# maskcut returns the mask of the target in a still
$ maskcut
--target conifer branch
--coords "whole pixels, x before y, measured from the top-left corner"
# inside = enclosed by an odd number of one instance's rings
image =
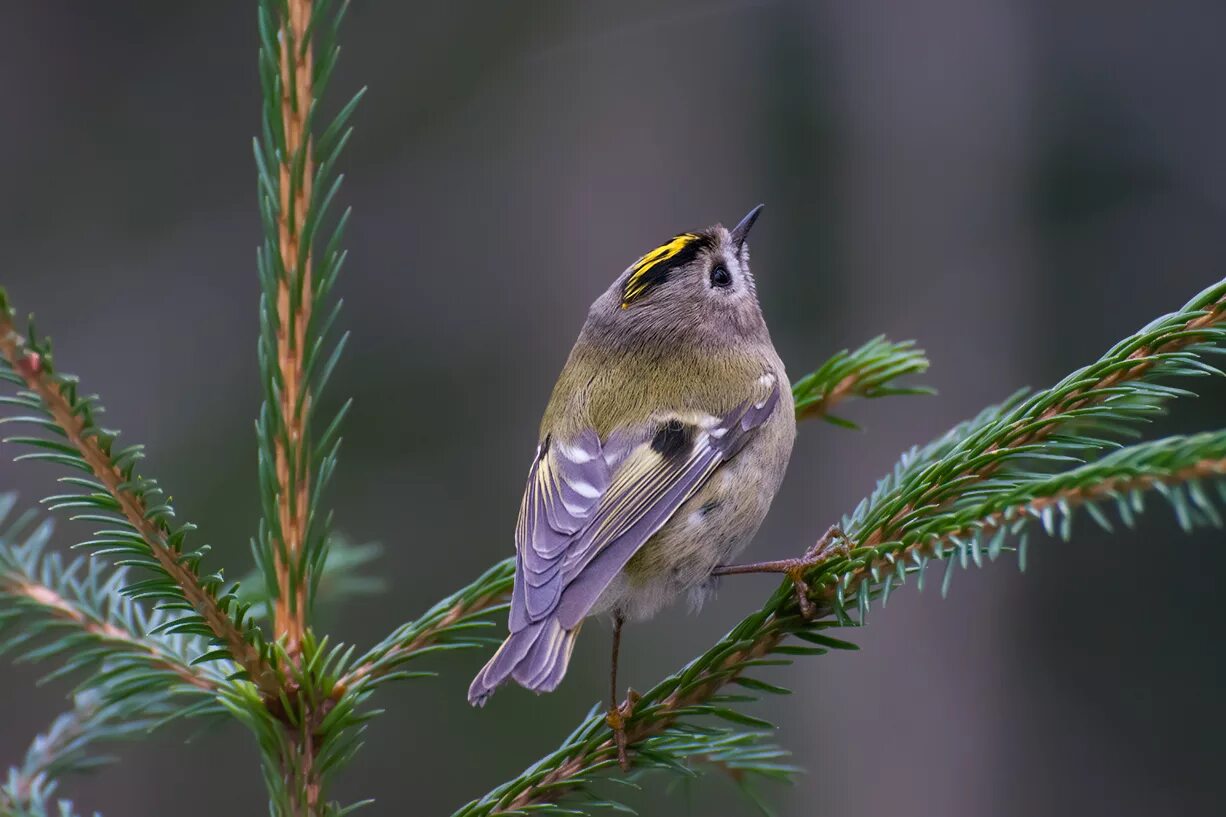
[[[336,163],[353,130],[347,124],[361,94],[349,101],[326,127],[316,130],[318,107],[340,52],[335,39],[348,3],[331,0],[260,0],[257,10],[260,35],[259,67],[263,94],[262,133],[254,146],[264,238],[257,257],[261,285],[259,363],[265,398],[257,423],[262,517],[252,550],[265,584],[262,596],[271,602],[278,663],[287,674],[284,695],[270,710],[275,722],[257,718],[246,719],[260,737],[273,810],[280,814],[315,815],[335,812],[324,793],[327,771],[357,748],[349,737],[360,718],[351,710],[356,701],[324,700],[336,677],[321,670],[323,645],[314,639],[310,625],[315,596],[328,563],[330,516],[321,510],[321,499],[337,463],[340,424],[349,407],[346,402],[316,437],[316,415],[326,383],[338,364],[347,336],[343,334],[330,351],[326,347],[341,304],[328,300],[345,258],[340,243],[348,213],[341,216],[326,234],[322,232],[343,177],[336,173]]]
[[[275,601],[274,624],[277,637],[285,639],[291,653],[296,650],[306,628],[306,594],[303,582],[291,580],[291,574],[298,573],[310,515],[310,471],[307,421],[311,398],[305,372],[306,331],[311,319],[311,254],[303,239],[315,170],[308,116],[314,105],[311,44],[307,34],[312,15],[311,0],[287,0],[279,31],[280,111],[284,149],[278,168],[280,204],[277,214],[279,261],[284,273],[278,282],[276,296],[276,353],[280,388],[277,403],[281,432],[276,439],[275,464],[278,495],[278,546],[274,556],[280,591]]]
[[[484,646],[486,641],[472,636],[470,631],[492,627],[487,617],[504,606],[509,598],[514,574],[514,559],[508,559],[497,564],[471,584],[439,602],[419,619],[402,625],[358,660],[339,680],[335,690],[338,695],[373,687],[388,680],[407,676],[394,670],[414,658],[441,650]]]
[[[74,708],[55,719],[50,728],[33,740],[21,764],[10,768],[5,783],[0,789],[0,814],[4,817],[30,817],[49,814],[52,795],[58,787],[58,774],[63,768],[83,759],[85,745],[88,740],[90,727],[99,728],[105,724],[105,716],[101,715],[97,695],[85,693],[76,696]]]
[[[14,609],[36,608],[51,621],[72,627],[100,644],[103,649],[126,652],[139,658],[151,668],[172,673],[185,683],[204,691],[217,691],[218,681],[197,668],[160,649],[156,643],[110,621],[100,619],[54,589],[29,577],[18,578],[10,573],[0,574],[0,597],[14,605]],[[79,649],[85,642],[73,639],[72,646]]]
[[[64,566],[58,554],[44,550],[52,527],[48,521],[38,526],[19,543],[16,539],[31,515],[13,522],[0,537],[0,625],[9,631],[0,640],[0,652],[23,650],[18,660],[62,659],[62,665],[44,677],[45,681],[71,674],[81,676],[73,710],[56,720],[49,732],[36,738],[23,763],[10,769],[6,781],[0,782],[0,816],[45,817],[57,809],[61,817],[71,813],[71,803],[51,799],[62,776],[108,763],[109,758],[87,755],[87,750],[100,743],[141,736],[175,718],[218,711],[213,701],[226,681],[219,661],[193,665],[189,656],[204,654],[204,639],[197,636],[159,634],[160,627],[175,623],[160,612],[146,613],[139,603],[122,594],[124,570],[112,570],[102,562],[78,558]],[[6,517],[13,506],[13,495],[0,497],[0,517]],[[185,691],[196,696],[195,702],[185,707],[181,701]],[[53,636],[34,647],[29,645],[43,635]]]
[[[929,363],[922,350],[909,341],[894,343],[880,335],[853,351],[844,350],[834,355],[818,369],[794,383],[793,392],[797,420],[820,419],[842,427],[857,428],[855,424],[832,413],[834,407],[853,398],[871,399],[899,395],[930,395],[934,393],[931,388],[919,386],[899,387],[895,383],[899,377],[927,372]]]
[[[1108,351],[1097,363],[1070,374],[1055,386],[1032,397],[969,440],[942,465],[961,464],[962,468],[924,474],[928,485],[889,510],[888,518],[871,517],[875,530],[863,543],[870,547],[898,536],[918,509],[948,503],[994,473],[1008,461],[1029,452],[1067,426],[1093,429],[1095,425],[1130,421],[1159,409],[1163,400],[1180,393],[1157,386],[1136,386],[1148,377],[1174,373],[1193,375],[1218,372],[1187,352],[1190,348],[1221,342],[1226,335],[1221,326],[1226,322],[1226,280],[1206,289],[1177,312],[1158,319]],[[1087,440],[1063,441],[1041,453],[1046,457],[1063,456],[1084,448]],[[1089,445],[1101,444],[1101,440],[1091,438]]]
[[[255,144],[260,208],[265,236],[257,258],[261,284],[259,359],[265,399],[257,424],[263,518],[253,550],[272,604],[275,631],[293,660],[307,630],[315,590],[327,556],[329,517],[320,511],[320,500],[336,464],[340,423],[349,406],[345,403],[317,437],[312,434],[314,417],[325,385],[337,364],[347,336],[343,334],[330,353],[326,345],[341,302],[329,305],[329,296],[346,256],[339,246],[348,214],[343,214],[321,244],[320,233],[343,177],[336,173],[336,162],[352,131],[347,123],[361,94],[354,97],[320,133],[314,130],[317,108],[340,52],[334,41],[347,4],[333,8],[333,0],[261,0],[258,8],[261,45],[259,60],[264,102],[262,136]]]
[[[136,738],[151,730],[170,709],[165,701],[130,700],[109,703],[96,690],[86,690],[75,694],[73,708],[56,719],[47,731],[33,740],[22,762],[10,768],[0,788],[0,817],[49,817],[53,814],[65,817],[75,814],[69,801],[54,798],[60,778],[69,774],[86,772],[111,762],[113,758],[89,754],[98,744]]]
[[[220,601],[216,593],[219,576],[205,584],[195,570],[205,550],[185,554],[179,549],[188,526],[172,530],[168,521],[173,513],[167,503],[150,508],[145,496],[160,494],[155,485],[133,474],[131,468],[139,453],[139,448],[112,455],[111,445],[114,435],[98,428],[92,421],[95,400],[77,396],[75,383],[54,371],[47,344],[36,345],[20,334],[12,321],[12,310],[0,292],[0,354],[8,368],[7,375],[30,391],[6,402],[46,411],[46,417],[15,418],[56,432],[67,444],[38,438],[7,438],[9,442],[24,443],[51,451],[23,457],[47,459],[84,470],[93,477],[88,486],[94,493],[52,498],[55,507],[95,509],[113,513],[126,522],[126,530],[105,532],[107,539],[93,542],[112,545],[111,551],[133,551],[126,531],[131,531],[142,545],[140,556],[149,556],[154,561],[130,560],[159,571],[175,585],[173,592],[188,604],[197,618],[183,620],[180,630],[204,628],[263,691],[275,695],[278,689],[274,674],[253,642],[253,634],[241,628],[229,614],[230,597]],[[166,596],[171,589],[159,583],[142,589],[150,595]],[[106,522],[116,521],[107,513],[101,515],[81,514],[77,517]]]
[[[47,679],[78,672],[85,674],[85,684],[105,693],[108,701],[128,697],[152,684],[164,691],[218,692],[234,667],[230,662],[193,662],[194,657],[205,655],[208,645],[199,635],[162,633],[176,621],[161,611],[147,612],[140,603],[122,593],[127,580],[125,568],[114,569],[101,560],[79,557],[64,565],[58,553],[46,550],[52,527],[46,520],[18,542],[31,516],[27,514],[10,525],[0,535],[0,630],[8,631],[0,641],[0,653],[25,649],[24,660],[43,660],[61,656],[65,661]],[[15,502],[14,495],[0,495],[0,521],[6,520]],[[30,649],[27,645],[44,634],[55,635],[50,641]],[[106,673],[97,672],[105,662]]]
[[[750,616],[713,648],[642,696],[625,728],[632,747],[669,734],[680,724],[690,728],[695,717],[711,716],[766,729],[771,725],[725,707],[719,692],[732,682],[762,692],[787,692],[744,675],[751,667],[769,665],[771,655],[821,654],[830,649],[855,648],[820,631],[832,627],[858,625],[849,618],[846,599],[858,599],[861,625],[872,599],[888,600],[888,586],[920,571],[929,558],[946,559],[949,566],[996,557],[1002,551],[1004,534],[1017,534],[1028,522],[1039,520],[1055,534],[1055,512],[1068,521],[1076,509],[1109,499],[1118,501],[1124,521],[1131,522],[1138,492],[1159,490],[1166,495],[1187,528],[1198,522],[1221,525],[1221,513],[1198,488],[1191,488],[1185,501],[1178,489],[1226,476],[1226,431],[1140,444],[1074,470],[1010,489],[977,505],[974,513],[933,518],[931,532],[905,547],[884,550],[855,546],[846,557],[836,557],[817,569],[811,597],[822,614],[814,623],[801,618],[787,585],[776,592],[763,610]],[[555,752],[525,771],[523,775],[457,812],[456,817],[536,813],[563,814],[565,809],[552,810],[549,806],[589,785],[600,772],[615,768],[618,752],[600,713],[595,713]],[[673,768],[654,754],[634,757],[635,766]],[[1226,508],[1226,482],[1219,482],[1220,503]],[[790,636],[801,639],[805,646],[784,644]]]

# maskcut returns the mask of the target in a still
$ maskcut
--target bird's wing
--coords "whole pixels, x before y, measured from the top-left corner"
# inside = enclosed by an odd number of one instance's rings
[[[517,562],[510,618],[511,632],[553,615],[568,630],[585,617],[599,596],[639,548],[693,495],[719,466],[736,455],[757,428],[765,422],[780,400],[779,383],[772,378],[768,395],[759,402],[748,401],[722,417],[680,414],[662,417],[636,439],[616,432],[603,443],[591,429],[566,442],[547,437],[538,450],[525,490],[516,531]]]

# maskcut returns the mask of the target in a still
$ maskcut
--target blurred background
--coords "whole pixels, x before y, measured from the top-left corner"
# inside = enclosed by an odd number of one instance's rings
[[[848,408],[866,434],[815,424],[803,427],[785,485],[750,557],[795,555],[868,492],[901,452],[1024,385],[1045,386],[1224,275],[1226,198],[1226,7],[1217,2],[1117,3],[937,0],[930,2],[609,2],[471,3],[354,3],[330,104],[369,84],[345,165],[351,258],[339,287],[353,340],[327,400],[356,398],[331,499],[346,537],[383,543],[384,593],[326,612],[325,628],[364,646],[506,554],[541,410],[590,302],[633,258],[678,231],[737,219],[757,201],[768,205],[753,235],[755,273],[776,345],[796,378],[836,351],[879,334],[916,339],[930,352],[936,397],[889,400]],[[182,517],[199,522],[230,577],[245,574],[258,511],[253,424],[260,398],[255,364],[258,221],[250,140],[258,128],[255,10],[249,2],[5,2],[0,92],[8,124],[0,132],[0,281],[56,340],[59,363],[105,397],[108,423],[149,446],[148,470],[172,490]],[[781,815],[1218,814],[1225,799],[1226,659],[1216,581],[1226,568],[1221,532],[1184,537],[1160,508],[1136,531],[1109,537],[1081,523],[1073,544],[1035,543],[1026,576],[1006,564],[954,577],[950,598],[904,591],[854,636],[862,651],[808,660],[767,676],[797,693],[759,707],[808,772],[794,787],[766,787]],[[555,745],[604,690],[609,628],[594,625],[581,641],[563,689],[543,698],[509,688],[481,712],[467,707],[463,690],[485,657],[472,652],[440,661],[443,677],[385,688],[366,748],[332,791],[341,801],[377,797],[367,814],[444,814],[500,782]],[[255,748],[239,727],[184,724],[119,751],[122,763],[66,786],[81,808],[119,815],[266,813]],[[742,577],[696,618],[679,608],[625,634],[622,678],[642,689],[708,645],[774,588],[773,577]],[[34,688],[40,667],[6,667],[1,683],[0,760],[7,766],[65,705],[65,683]],[[725,779],[687,788],[655,783],[636,802],[647,815],[755,813]],[[1154,433],[1221,427],[1226,388],[1207,382]],[[0,481],[31,501],[52,491],[53,470],[4,465]],[[83,533],[60,527],[65,546]]]

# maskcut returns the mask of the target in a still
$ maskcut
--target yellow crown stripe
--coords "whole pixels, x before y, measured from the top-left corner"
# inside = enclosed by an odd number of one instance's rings
[[[700,239],[699,235],[692,233],[684,233],[675,237],[667,243],[649,252],[636,261],[631,268],[631,274],[625,286],[623,301],[623,306],[642,293],[647,287],[647,282],[643,280],[648,272],[659,265],[675,257],[695,241]]]

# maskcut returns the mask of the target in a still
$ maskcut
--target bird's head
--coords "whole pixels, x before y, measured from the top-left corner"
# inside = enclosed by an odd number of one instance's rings
[[[731,230],[719,224],[701,231],[682,233],[642,256],[626,269],[592,308],[591,319],[598,321],[607,332],[631,341],[696,339],[704,342],[757,336],[765,327],[757,298],[754,278],[750,270],[747,237],[763,206],[756,206]]]

